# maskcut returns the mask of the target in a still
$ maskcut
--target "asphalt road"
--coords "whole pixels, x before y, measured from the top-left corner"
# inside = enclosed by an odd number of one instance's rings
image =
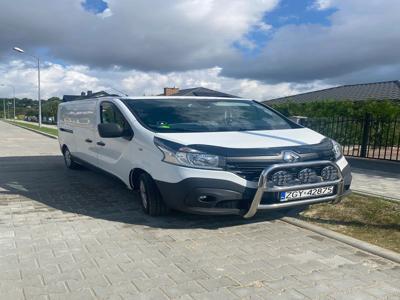
[[[0,299],[225,299],[400,299],[400,266],[384,259],[360,251],[352,247],[280,221],[277,215],[263,213],[251,220],[234,217],[197,216],[178,213],[160,218],[151,218],[141,212],[137,195],[115,180],[88,170],[71,171],[64,168],[57,141],[0,121]]]

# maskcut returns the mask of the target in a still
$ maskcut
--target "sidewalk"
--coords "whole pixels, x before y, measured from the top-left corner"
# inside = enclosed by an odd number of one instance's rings
[[[352,168],[353,179],[352,186],[352,191],[369,194],[375,196],[388,198],[400,201],[400,162],[381,161],[377,160],[354,158],[347,158]]]

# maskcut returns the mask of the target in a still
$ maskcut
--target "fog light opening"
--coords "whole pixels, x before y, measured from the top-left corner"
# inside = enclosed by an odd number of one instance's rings
[[[209,203],[210,202],[214,202],[216,200],[215,197],[207,195],[201,195],[198,197],[198,201],[203,202]]]
[[[321,172],[321,177],[326,181],[330,181],[338,179],[338,172],[336,168],[332,166],[328,166],[324,168],[323,168]]]

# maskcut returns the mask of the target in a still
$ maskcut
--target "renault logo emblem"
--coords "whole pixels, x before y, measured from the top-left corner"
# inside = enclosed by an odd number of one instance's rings
[[[288,163],[291,163],[296,162],[300,160],[300,155],[292,151],[283,151],[282,154],[283,160]]]

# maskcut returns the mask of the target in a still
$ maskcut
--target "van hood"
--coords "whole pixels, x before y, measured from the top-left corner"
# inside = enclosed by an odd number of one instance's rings
[[[196,145],[203,145],[226,148],[241,149],[268,148],[285,147],[293,147],[320,144],[325,137],[322,135],[316,132],[306,128],[298,128],[296,129],[273,130],[255,131],[215,132],[183,133],[157,133],[156,137],[187,146]]]
[[[172,151],[178,151],[181,147],[186,146],[199,151],[226,157],[235,157],[278,156],[282,154],[282,151],[289,150],[294,151],[301,155],[301,160],[310,159],[333,159],[333,148],[331,140],[318,133],[306,128],[297,128],[299,129],[276,130],[233,132],[190,133],[158,133],[154,138],[156,143]]]

